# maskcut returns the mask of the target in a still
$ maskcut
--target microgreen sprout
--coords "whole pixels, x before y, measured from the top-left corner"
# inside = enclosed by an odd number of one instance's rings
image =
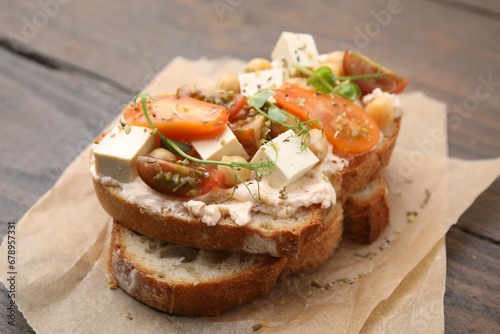
[[[318,120],[313,120],[301,121],[299,117],[290,114],[268,101],[269,97],[271,97],[273,93],[263,90],[249,97],[249,101],[252,107],[260,114],[266,117],[271,121],[288,129],[292,129],[298,137],[302,136],[301,147],[301,151],[305,150],[309,141],[309,125],[321,122]],[[266,113],[263,108],[267,109]]]
[[[256,172],[256,177],[255,179],[257,187],[257,199],[255,196],[252,192],[247,182],[243,180],[233,167],[231,167],[232,172],[233,170],[235,180],[235,184],[230,195],[225,199],[219,202],[214,203],[217,204],[222,204],[228,201],[233,198],[235,193],[237,189],[240,184],[244,186],[245,187],[252,198],[254,200],[257,202],[261,202],[260,191],[260,183],[262,175]]]
[[[333,93],[343,97],[351,101],[357,101],[361,96],[361,91],[358,85],[357,85],[351,81],[355,80],[375,78],[380,78],[384,76],[380,66],[377,73],[349,76],[335,76],[328,66],[322,66],[314,70],[309,69],[296,63],[291,65],[304,74],[308,76],[307,82],[320,92],[326,94]]]

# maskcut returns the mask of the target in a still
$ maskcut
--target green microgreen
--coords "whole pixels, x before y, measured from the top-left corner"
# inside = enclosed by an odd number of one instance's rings
[[[233,198],[236,191],[239,185],[243,185],[245,187],[252,198],[254,200],[257,202],[261,202],[260,191],[260,185],[261,177],[262,175],[257,173],[255,180],[257,185],[257,199],[255,196],[252,192],[250,188],[248,183],[241,178],[234,168],[235,167],[231,167],[232,172],[233,170],[235,181],[235,185],[232,190],[231,194],[225,199],[219,202],[216,202],[216,204],[222,204],[228,201]]]
[[[193,147],[189,145],[182,142],[171,139],[172,142],[179,148],[184,152],[186,153],[192,150],[194,148]],[[172,147],[169,143],[162,140],[161,143],[161,147],[166,149],[175,154],[177,152],[176,151],[173,146]]]
[[[329,93],[335,90],[335,85],[336,87],[335,81],[337,81],[336,77],[333,73],[330,67],[326,66],[321,66],[309,74],[307,81],[309,84],[322,93]],[[306,67],[305,69],[309,71]]]
[[[333,92],[336,94],[346,98],[351,101],[355,101],[361,98],[362,94],[361,90],[358,85],[348,81],[344,81],[335,87]]]
[[[273,95],[270,91],[264,90],[249,97],[249,103],[257,112],[271,121],[280,125],[288,129],[292,129],[297,136],[302,136],[301,145],[301,152],[307,148],[307,144],[309,140],[309,125],[320,122],[319,120],[313,120],[301,121],[299,117],[290,114],[267,100]]]
[[[384,76],[380,66],[376,73],[351,76],[335,76],[328,66],[322,66],[314,70],[309,69],[296,63],[292,64],[292,66],[302,73],[308,76],[307,82],[317,90],[322,93],[328,94],[329,93],[333,93],[352,101],[358,100],[361,96],[361,91],[358,85],[351,81],[355,80],[374,78],[380,78]]]

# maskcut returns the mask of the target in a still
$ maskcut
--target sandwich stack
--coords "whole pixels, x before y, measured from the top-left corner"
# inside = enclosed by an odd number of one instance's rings
[[[389,223],[388,189],[380,173],[388,162],[399,131],[401,108],[397,94],[406,87],[406,79],[357,53],[345,50],[319,55],[311,35],[283,32],[269,60],[258,58],[250,61],[244,73],[225,73],[214,88],[184,86],[160,96],[140,95],[124,108],[121,121],[97,140],[93,149],[91,169],[96,194],[102,206],[114,220],[109,258],[110,285],[122,289],[145,304],[168,313],[184,315],[214,315],[268,294],[279,277],[316,269],[331,256],[344,236],[361,243],[372,243]]]

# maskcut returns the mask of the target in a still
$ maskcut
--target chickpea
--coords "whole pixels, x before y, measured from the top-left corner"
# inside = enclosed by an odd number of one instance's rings
[[[176,155],[166,149],[162,148],[157,148],[149,152],[147,156],[152,157],[158,159],[169,161],[176,161],[177,159]]]
[[[329,53],[327,57],[324,61],[321,62],[321,65],[328,66],[331,68],[333,73],[337,76],[344,76],[345,74],[344,68],[343,66],[344,52],[342,51],[336,51]]]
[[[317,129],[313,129],[309,131],[309,137],[308,148],[316,155],[318,159],[322,159],[327,156],[328,146],[328,142],[325,135],[321,130]]]
[[[395,109],[391,102],[389,97],[385,95],[381,95],[376,97],[372,100],[366,105],[365,110],[369,115],[373,117],[376,122],[381,130],[387,127],[394,119]]]
[[[341,64],[343,63],[344,55],[345,54],[344,51],[334,51],[330,53],[329,53],[327,57],[326,62],[330,62],[334,63]]]
[[[240,87],[239,83],[238,76],[236,73],[232,72],[225,72],[219,79],[216,85],[216,88],[228,91],[232,91],[235,93],[239,93],[240,91]]]
[[[222,183],[227,186],[232,187],[241,182],[241,180],[246,181],[250,178],[251,174],[251,170],[245,168],[239,167],[234,167],[232,168],[228,166],[218,165],[217,168],[220,172],[224,173],[224,178],[222,179]],[[223,156],[221,161],[226,162],[240,162],[247,163],[246,159],[240,156]],[[238,179],[235,174],[235,172],[239,177]]]
[[[245,72],[249,73],[254,72],[265,70],[268,70],[272,68],[271,62],[269,60],[262,58],[255,58],[251,60],[250,60],[246,67]]]
[[[319,65],[314,68],[316,69],[320,67],[325,66],[329,67],[332,71],[332,73],[337,77],[346,75],[342,64],[335,63],[331,62],[326,62],[324,63]]]

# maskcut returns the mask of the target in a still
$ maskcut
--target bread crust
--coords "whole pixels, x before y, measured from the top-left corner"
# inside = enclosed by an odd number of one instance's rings
[[[322,265],[334,252],[338,247],[342,239],[343,227],[343,209],[341,203],[337,203],[336,205],[329,209],[325,218],[325,226],[323,230],[318,236],[307,238],[296,256],[289,258],[286,266],[281,275],[286,275],[300,272],[313,270]]]
[[[249,224],[242,226],[237,225],[229,217],[223,217],[215,226],[209,226],[196,218],[185,218],[156,212],[152,212],[126,200],[120,194],[121,188],[105,186],[98,182],[94,181],[94,187],[98,198],[105,211],[122,225],[131,230],[152,238],[201,249],[220,250],[261,254],[267,254],[284,257],[292,257],[301,249],[301,245],[309,238],[315,238],[323,229],[326,210],[317,205],[300,208],[293,217],[281,218],[275,218],[265,214],[254,213]],[[270,225],[282,227],[273,230],[269,229]],[[294,224],[290,225],[291,220]]]
[[[345,214],[345,225],[346,235],[355,242],[362,243],[372,243],[377,239],[389,223],[390,210],[387,198],[387,185],[382,177],[379,173],[365,188],[357,192],[348,195],[344,204]]]
[[[344,171],[342,181],[342,196],[338,196],[343,199],[349,194],[353,193],[362,189],[367,184],[377,175],[381,172],[384,167],[388,164],[400,130],[401,117],[398,117],[385,129],[382,132],[384,136],[379,144],[372,150],[363,154],[344,157],[349,161],[349,165]]]
[[[182,315],[216,315],[225,310],[245,303],[267,294],[276,281],[287,261],[285,258],[276,258],[265,255],[250,255],[264,257],[264,262],[258,266],[236,273],[224,278],[198,282],[179,282],[171,280],[167,277],[160,277],[136,258],[136,254],[131,253],[123,239],[124,227],[115,222],[113,226],[111,244],[108,263],[111,280],[133,297],[152,307],[168,313]]]

